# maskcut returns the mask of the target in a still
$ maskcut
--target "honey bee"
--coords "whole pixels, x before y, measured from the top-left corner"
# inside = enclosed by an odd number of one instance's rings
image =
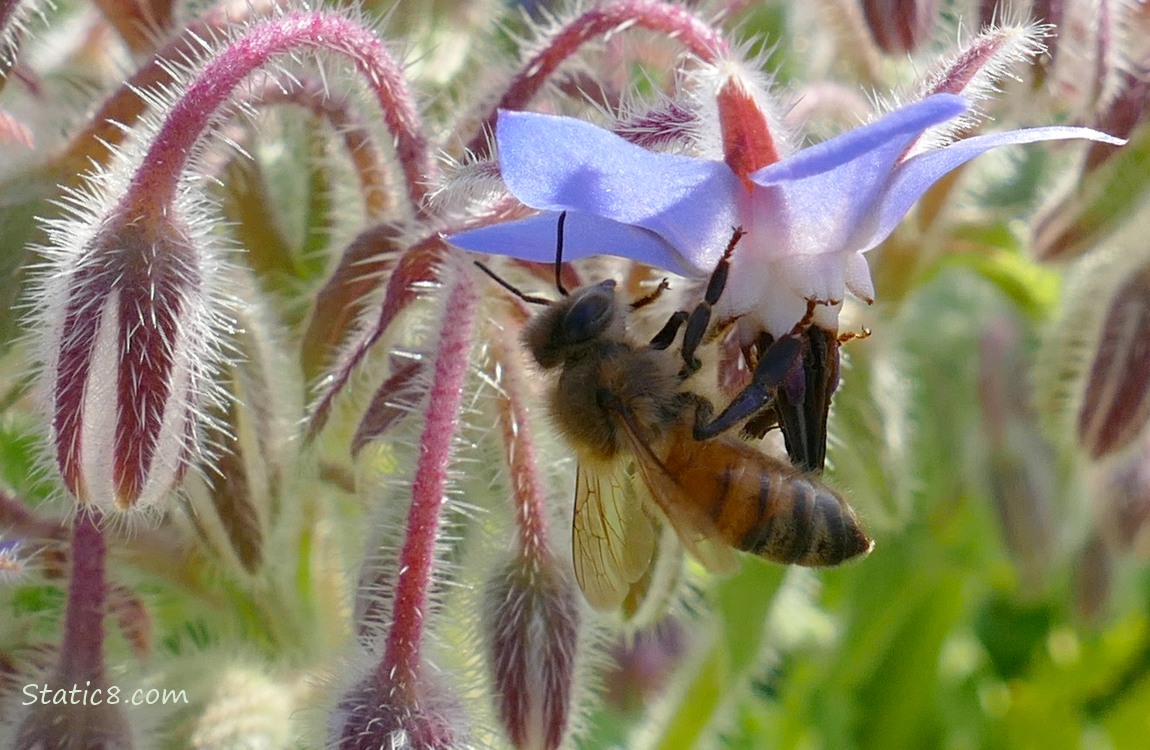
[[[685,549],[712,571],[729,571],[736,565],[733,548],[784,564],[831,566],[869,552],[873,545],[844,497],[812,475],[766,453],[725,429],[716,435],[708,400],[684,388],[684,381],[700,366],[694,355],[710,326],[710,310],[723,291],[730,255],[743,232],[737,230],[709,282],[702,302],[692,312],[678,311],[649,343],[636,342],[627,329],[631,311],[652,301],[666,286],[630,305],[620,298],[611,279],[567,293],[559,279],[565,213],[560,215],[555,278],[562,299],[554,302],[523,294],[480,264],[483,270],[525,301],[547,306],[527,323],[521,338],[540,369],[557,373],[547,393],[551,417],[578,458],[572,534],[573,562],[578,583],[591,606],[604,611],[617,609],[650,566],[656,542],[655,519],[668,521]],[[768,371],[781,379],[797,351],[797,336],[781,337],[764,356],[773,359],[755,373],[762,385]],[[668,350],[685,324],[680,358]]]

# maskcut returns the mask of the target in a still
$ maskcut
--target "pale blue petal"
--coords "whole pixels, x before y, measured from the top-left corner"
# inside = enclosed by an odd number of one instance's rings
[[[726,164],[716,161],[649,151],[587,122],[571,118],[503,110],[498,117],[497,136],[502,177],[511,193],[527,206],[548,211],[570,210],[610,220],[614,226],[630,225],[652,231],[674,248],[691,257],[686,261],[700,271],[714,265],[738,223],[738,199],[747,190]],[[597,226],[594,243],[611,247],[611,253],[632,258],[631,235],[609,236],[610,223]]]
[[[1092,129],[1075,127],[1052,126],[1003,132],[973,137],[955,142],[943,148],[918,154],[897,167],[889,182],[879,208],[875,215],[877,220],[869,237],[860,242],[859,250],[868,250],[884,240],[892,232],[912,206],[934,183],[953,170],[989,150],[1000,146],[1069,139],[1083,139],[1121,146],[1126,141]]]
[[[849,168],[852,163],[876,153],[883,154],[888,168],[879,174],[886,174],[903,152],[896,145],[907,143],[908,136],[912,141],[928,128],[954,118],[966,111],[970,106],[963,97],[951,94],[937,94],[898,109],[878,120],[802,150],[786,159],[764,167],[751,175],[752,181],[763,186],[812,177],[845,167]]]
[[[621,256],[680,273],[693,274],[697,270],[683,267],[675,250],[667,242],[648,230],[577,212],[569,212],[564,228],[563,260],[568,261],[599,254]],[[469,251],[508,256],[526,260],[550,263],[555,261],[556,251],[558,212],[546,212],[525,219],[490,225],[447,237],[451,244]]]
[[[877,121],[801,151],[786,159],[759,170],[751,175],[752,181],[767,191],[758,201],[760,213],[770,213],[765,219],[778,225],[773,229],[765,229],[786,244],[789,252],[806,255],[856,250],[859,228],[873,226],[873,215],[886,190],[890,173],[912,144],[925,130],[962,114],[969,106],[961,96],[937,94],[893,112]]]

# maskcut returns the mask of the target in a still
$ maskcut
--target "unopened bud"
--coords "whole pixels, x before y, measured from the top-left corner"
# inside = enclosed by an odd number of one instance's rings
[[[1053,60],[1048,85],[1062,103],[1079,112],[1087,112],[1093,109],[1104,91],[1109,68],[1114,57],[1114,32],[1111,15],[1113,3],[1106,0],[1102,2],[1064,2],[1057,10],[1057,53]]]
[[[57,464],[66,486],[83,504],[93,504],[109,512],[151,507],[162,501],[181,478],[195,451],[201,405],[209,391],[214,351],[207,300],[208,270],[189,233],[169,217],[129,221],[112,215],[77,252],[65,245],[76,226],[53,228],[62,249],[55,251],[57,266],[43,282],[42,335],[46,336],[43,374],[51,415],[51,432]]]
[[[994,96],[1005,79],[1017,75],[1017,70],[1037,56],[1045,49],[1043,41],[1049,32],[1048,27],[1033,23],[1019,26],[1010,25],[986,27],[953,55],[931,70],[918,86],[921,96],[939,93],[961,94],[970,103],[975,105]],[[977,126],[983,117],[973,108],[962,115],[927,130],[911,150],[917,152],[949,143],[956,137]]]
[[[614,664],[604,677],[609,696],[608,701],[611,705],[626,708],[641,708],[657,697],[668,685],[675,671],[682,663],[690,648],[692,639],[683,621],[674,615],[669,615],[648,629],[639,631],[619,640],[611,652]]]
[[[483,628],[487,638],[487,651],[499,718],[512,744],[519,750],[554,750],[562,744],[569,727],[574,690],[580,615],[577,592],[564,573],[555,566],[552,558],[530,558],[521,554],[505,567],[488,585],[483,615]]]
[[[105,701],[111,687],[103,681],[90,681],[77,685],[71,681],[67,682],[52,680],[47,684],[63,686],[47,700],[36,702],[19,726],[12,745],[15,750],[41,750],[47,748],[84,748],[88,750],[130,750],[133,746],[131,729],[120,705]],[[101,700],[97,705],[93,699]]]
[[[1125,448],[1142,433],[1150,416],[1150,344],[1145,333],[1150,329],[1150,264],[1139,270],[1120,286],[1112,298],[1104,320],[1078,417],[1078,435],[1081,444],[1091,458],[1097,459]]]
[[[351,454],[356,454],[371,441],[379,438],[399,420],[413,410],[426,393],[427,384],[425,380],[427,365],[425,360],[417,356],[406,358],[392,355],[392,374],[382,383],[373,396],[358,426],[352,441]]]
[[[1107,543],[1110,549],[1117,553],[1133,553],[1145,558],[1150,554],[1150,464],[1147,460],[1150,456],[1150,443],[1143,441],[1141,448],[1126,456],[1116,463],[1107,462],[1098,467],[1096,488],[1093,494],[1097,532]]]
[[[654,150],[673,148],[689,142],[698,128],[696,114],[681,104],[671,101],[658,108],[617,122],[612,129],[616,134],[635,144]]]
[[[861,4],[866,22],[877,45],[887,54],[899,54],[913,51],[931,36],[938,16],[939,0],[862,0]]]
[[[416,685],[382,684],[378,673],[373,672],[344,695],[333,718],[327,747],[343,750],[378,750],[382,748],[401,750],[444,750],[461,746],[452,715],[460,709],[444,700],[432,686],[423,679]]]
[[[1002,318],[988,327],[980,340],[979,397],[988,453],[985,468],[989,494],[996,511],[1004,543],[1019,569],[1027,590],[1040,590],[1050,567],[1055,549],[1056,527],[1052,510],[1057,491],[1054,453],[1035,422],[1036,417],[1031,407],[1030,380],[1023,362],[1020,327],[1011,319]]]
[[[256,669],[247,667],[233,667],[212,675],[212,695],[191,731],[189,746],[198,750],[208,750],[218,748],[260,747],[273,748],[291,746],[292,715],[299,708],[294,701],[292,687],[273,680]]]
[[[1054,469],[1052,457],[1036,431],[1013,430],[1010,435],[1010,440],[991,456],[988,468],[989,489],[1006,547],[1014,561],[1028,590],[1041,590],[1050,568],[1055,547],[1056,530],[1051,511]]]
[[[1150,80],[1146,79],[1145,73],[1133,73],[1129,71],[1118,71],[1115,76],[1117,80],[1117,90],[1096,117],[1093,126],[1101,131],[1125,138],[1130,136],[1137,125],[1144,122],[1150,100]],[[1084,169],[1088,172],[1098,167],[1118,151],[1122,147],[1101,143],[1093,143],[1088,150]]]

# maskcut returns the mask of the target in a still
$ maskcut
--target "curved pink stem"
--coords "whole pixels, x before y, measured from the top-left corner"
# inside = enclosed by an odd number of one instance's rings
[[[169,112],[120,205],[130,217],[156,215],[156,206],[172,206],[181,175],[202,136],[213,124],[239,84],[252,72],[268,63],[272,57],[303,47],[319,48],[348,57],[370,85],[383,111],[387,125],[395,140],[398,160],[404,171],[409,197],[417,211],[422,211],[430,180],[436,173],[419,116],[403,76],[403,70],[372,31],[343,16],[326,12],[293,13],[254,25],[207,64]]]

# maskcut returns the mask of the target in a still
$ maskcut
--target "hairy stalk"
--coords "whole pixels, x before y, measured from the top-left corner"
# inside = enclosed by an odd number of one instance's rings
[[[236,87],[251,73],[268,63],[272,57],[303,47],[318,48],[347,57],[368,82],[377,99],[396,144],[397,156],[406,177],[408,193],[414,209],[421,213],[429,183],[436,173],[418,114],[399,65],[372,31],[335,13],[295,13],[256,24],[206,65],[172,108],[144,158],[124,198],[122,206],[143,209],[138,213],[155,215],[155,206],[173,205],[180,176],[202,136],[234,94]]]
[[[202,40],[220,37],[235,24],[243,24],[251,18],[268,12],[271,6],[270,0],[238,0],[217,6],[196,21],[189,23],[182,34],[160,47],[152,58],[123,83],[94,113],[87,126],[73,135],[68,145],[55,160],[52,171],[69,184],[77,185],[89,164],[107,164],[117,144],[123,141],[146,108],[147,102],[139,95],[139,91],[162,88],[173,83],[173,68],[165,61],[192,59],[202,48]]]
[[[399,572],[395,592],[392,621],[378,675],[381,683],[391,682],[399,689],[413,689],[420,669],[423,636],[430,603],[429,597],[436,560],[436,545],[439,534],[453,444],[459,424],[464,381],[469,365],[471,341],[478,298],[471,278],[466,271],[456,274],[447,301],[427,404],[426,417],[412,489],[412,499],[405,538],[397,564]]]
[[[726,40],[699,17],[678,5],[648,0],[622,0],[591,9],[561,27],[547,42],[545,47],[530,59],[512,81],[496,106],[483,120],[480,130],[468,143],[467,150],[482,158],[489,155],[488,134],[494,131],[499,109],[523,110],[561,63],[575,55],[582,46],[594,38],[634,27],[662,33],[678,41],[704,61],[712,62],[729,50]]]
[[[95,685],[104,675],[104,619],[108,589],[105,574],[106,549],[103,534],[99,527],[100,514],[93,510],[79,512],[76,517],[71,546],[72,568],[64,626],[64,635],[61,651],[60,673],[76,680],[91,680]]]
[[[156,44],[171,27],[173,20],[173,0],[93,0],[96,6],[134,54],[141,54],[151,52]]]
[[[511,473],[514,507],[520,554],[529,559],[536,560],[552,555],[548,544],[548,521],[544,483],[539,475],[535,444],[528,418],[528,408],[521,395],[527,392],[520,355],[508,331],[502,328],[494,333],[492,342],[493,354],[501,369],[502,395],[498,402],[498,416],[504,444],[506,461]]]
[[[359,181],[367,216],[381,219],[388,211],[391,203],[381,155],[370,132],[366,127],[352,103],[345,97],[336,95],[319,80],[308,78],[281,76],[268,82],[253,96],[253,100],[265,105],[282,103],[293,104],[309,109],[316,115],[325,118],[341,139]]]

